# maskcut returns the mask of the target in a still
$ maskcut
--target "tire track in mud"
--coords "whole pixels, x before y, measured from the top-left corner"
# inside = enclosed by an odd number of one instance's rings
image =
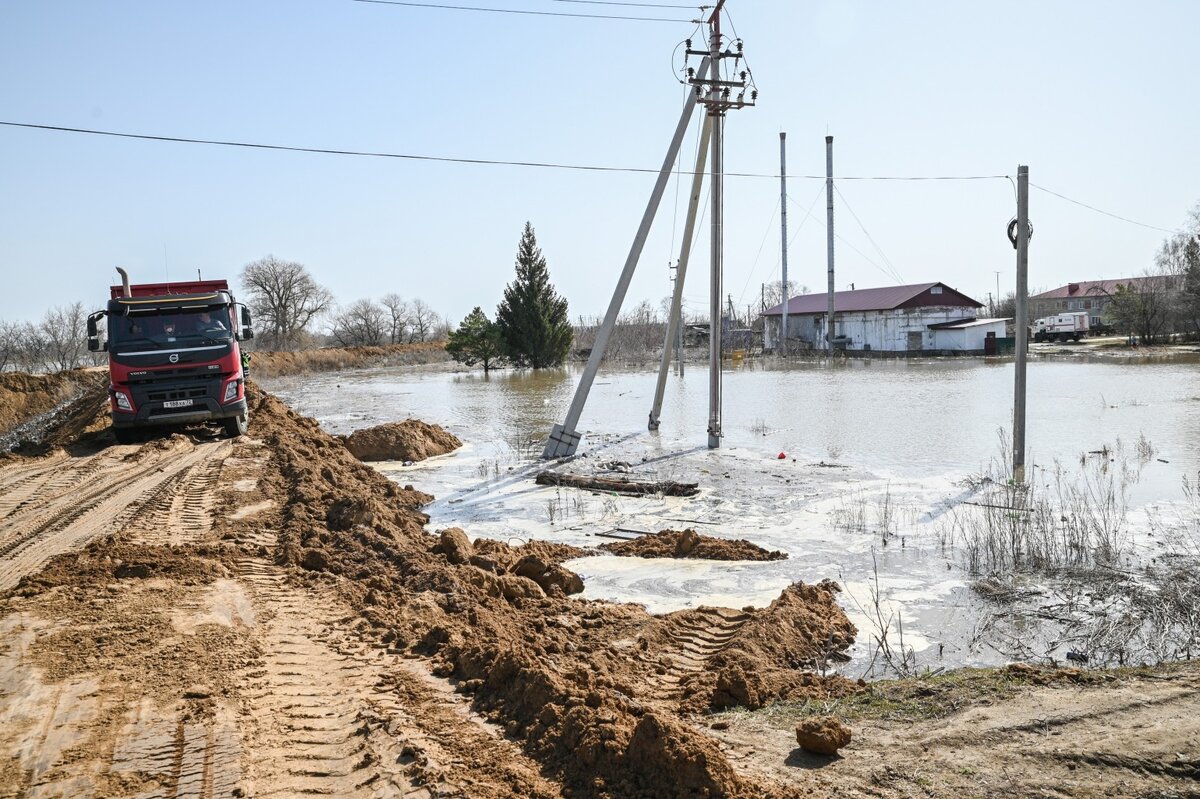
[[[0,522],[0,591],[11,589],[24,576],[35,570],[51,558],[85,543],[96,536],[120,530],[152,499],[163,485],[207,460],[228,453],[230,445],[225,441],[197,444],[190,451],[180,452],[178,447],[149,452],[137,459],[120,458],[114,463],[111,454],[94,456],[47,483],[47,496],[27,500],[25,505]]]
[[[44,494],[47,489],[47,484],[62,479],[60,468],[71,460],[64,452],[36,459],[27,464],[11,464],[6,465],[0,478],[0,519],[6,519],[26,506],[34,494]],[[79,459],[78,466],[90,464],[97,456]]]
[[[726,647],[734,638],[741,627],[752,617],[749,613],[723,608],[702,607],[667,620],[664,632],[669,642],[666,647],[643,655],[642,659],[655,665],[647,676],[647,682],[656,698],[663,699],[673,698],[684,678],[705,668],[708,659]]]
[[[212,799],[235,796],[242,777],[240,738],[232,711],[219,705],[213,718],[207,722],[166,716],[146,700],[130,713],[130,720],[121,731],[120,740],[113,753],[109,774],[117,775],[137,775],[153,779],[158,787],[138,794],[138,799]]]
[[[252,587],[262,624],[260,639],[264,651],[261,663],[246,675],[247,686],[242,690],[248,705],[246,721],[253,731],[248,748],[247,796],[267,797],[306,794],[346,797],[407,797],[431,799],[432,795],[407,774],[413,758],[406,756],[403,743],[387,731],[382,720],[393,715],[394,703],[378,690],[380,666],[346,643],[337,649],[321,638],[330,636],[314,617],[314,600],[303,591],[287,586],[282,571],[263,559],[248,558],[239,563],[243,582]]]
[[[206,536],[213,528],[212,511],[216,504],[218,484],[225,461],[232,448],[229,442],[221,442],[220,449],[205,460],[181,470],[161,484],[142,504],[145,512],[137,515],[122,531],[130,536],[131,540],[141,543],[160,544],[180,544],[196,541]]]

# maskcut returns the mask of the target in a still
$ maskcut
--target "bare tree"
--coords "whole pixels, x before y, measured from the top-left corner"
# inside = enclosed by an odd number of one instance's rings
[[[43,358],[46,365],[57,371],[64,371],[75,368],[82,364],[86,353],[86,314],[80,301],[66,306],[56,306],[46,311],[38,326],[44,349]]]
[[[1104,315],[1120,333],[1136,335],[1142,344],[1153,344],[1164,338],[1169,338],[1177,313],[1184,276],[1165,272],[1161,263],[1158,270],[1148,270],[1136,283],[1118,284],[1114,292],[1107,294],[1110,300]]]
[[[0,321],[0,372],[16,366],[22,343],[22,325],[16,322]]]
[[[41,372],[46,368],[46,342],[40,326],[25,321],[18,326],[14,362],[14,366],[19,370],[30,373]]]
[[[241,277],[256,317],[256,325],[261,331],[264,345],[288,349],[296,348],[304,340],[308,326],[319,316],[329,311],[333,303],[333,296],[329,291],[315,282],[304,266],[298,263],[280,260],[271,254],[244,267]]]
[[[764,305],[763,311],[782,303],[782,281],[778,280],[764,285],[761,301]],[[788,280],[788,297],[790,298],[811,293],[807,286],[798,284],[794,281]]]
[[[381,299],[381,304],[387,311],[389,315],[389,344],[401,343],[404,339],[405,330],[409,326],[410,310],[408,303],[399,295],[393,292],[386,295]]]
[[[416,299],[410,305],[410,314],[409,321],[410,327],[409,342],[423,342],[432,339],[432,335],[440,320],[436,312],[422,300]]]
[[[360,299],[344,310],[334,315],[329,333],[334,341],[342,346],[378,346],[387,339],[389,328],[389,317],[385,308],[368,299]]]

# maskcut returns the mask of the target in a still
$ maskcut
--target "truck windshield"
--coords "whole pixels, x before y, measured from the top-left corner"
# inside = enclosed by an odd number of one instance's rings
[[[172,348],[200,346],[208,341],[225,342],[232,338],[228,309],[223,306],[207,309],[191,309],[187,310],[169,309],[125,315],[110,314],[107,318],[108,334],[110,345],[143,346],[148,349]]]

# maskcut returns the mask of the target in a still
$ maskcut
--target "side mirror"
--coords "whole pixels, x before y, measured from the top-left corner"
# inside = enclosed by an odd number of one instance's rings
[[[86,325],[88,350],[94,352],[102,350],[102,344],[100,340],[98,328],[98,321],[104,314],[104,312],[99,312],[88,316]]]
[[[240,340],[250,340],[254,338],[254,334],[252,328],[252,323],[250,311],[245,305],[240,305],[240,327],[241,329]]]

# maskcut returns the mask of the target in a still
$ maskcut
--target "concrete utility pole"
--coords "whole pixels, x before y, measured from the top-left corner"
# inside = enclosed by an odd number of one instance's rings
[[[786,132],[780,131],[781,212],[781,256],[782,272],[781,277],[782,313],[779,351],[786,355],[788,351],[787,337],[788,329],[788,309],[789,297],[787,247],[788,243],[787,230],[786,154]],[[764,341],[766,323],[764,317]]]
[[[711,101],[708,112],[712,122],[711,155],[712,185],[710,280],[710,377],[708,431],[708,448],[719,448],[721,433],[721,311],[723,239],[723,156],[722,139],[724,117],[719,102],[721,94],[720,45],[720,10],[724,0],[720,0],[711,18],[710,57],[713,64],[713,78],[709,97]]]
[[[1019,164],[1017,182],[1017,218],[1014,244],[1017,252],[1015,343],[1014,413],[1013,426],[1013,480],[1017,483],[1024,483],[1025,477],[1026,366],[1028,339],[1027,331],[1028,325],[1028,249],[1031,232],[1029,224],[1028,203],[1028,167]]]
[[[628,288],[631,281],[651,226],[690,121],[697,104],[695,97],[689,95],[684,107],[640,224],[600,329],[564,423],[553,427],[543,452],[543,458],[557,458],[572,455],[577,451],[581,438],[577,426]],[[710,63],[707,57],[701,63],[698,72],[702,80],[707,74]]]
[[[712,127],[712,117],[705,116],[697,151],[696,160],[676,275],[663,356],[659,368],[654,398],[649,416],[648,429],[655,430],[659,428],[662,403],[664,398],[669,359],[668,355],[670,342],[677,341],[678,371],[682,375],[682,298],[699,205]]]
[[[826,182],[827,196],[827,260],[828,282],[826,338],[826,349],[831,352],[833,348],[835,303],[834,236],[834,216],[833,155],[833,139],[832,135],[826,135],[826,152],[827,178]]]

